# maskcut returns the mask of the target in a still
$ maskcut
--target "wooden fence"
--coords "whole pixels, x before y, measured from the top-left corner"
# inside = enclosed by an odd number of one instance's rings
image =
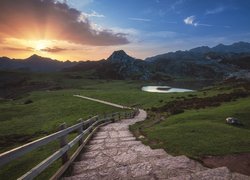
[[[66,127],[66,123],[60,125],[60,131],[31,142],[11,150],[0,154],[0,167],[6,164],[11,161],[16,159],[32,151],[53,141],[58,140],[60,141],[60,145],[59,149],[50,156],[19,178],[17,179],[32,179],[36,177],[58,159],[61,158],[62,160],[62,165],[58,171],[50,179],[57,179],[61,177],[69,167],[70,165],[76,158],[82,150],[83,148],[90,139],[96,130],[101,126],[117,121],[121,119],[132,118],[138,114],[139,110],[137,109],[132,109],[128,112],[117,113],[113,113],[108,115],[104,115],[102,118],[95,116],[85,121],[84,122],[81,118],[78,123],[70,127]],[[71,157],[68,156],[68,152],[70,148],[71,148],[78,143],[80,145]],[[67,136],[73,132],[77,132],[79,134],[71,141],[67,143]]]

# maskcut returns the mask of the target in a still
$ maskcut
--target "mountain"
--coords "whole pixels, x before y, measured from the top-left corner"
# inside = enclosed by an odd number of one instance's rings
[[[107,60],[103,60],[95,62],[83,62],[71,68],[67,69],[67,71],[92,71],[95,77],[107,79],[134,79],[147,80],[166,81],[172,78],[179,78],[208,79],[221,79],[230,77],[245,78],[250,70],[250,43],[240,42],[229,45],[223,45],[221,44],[212,48],[205,46],[194,48],[187,51],[180,51],[172,52],[142,60],[134,58],[128,55],[122,50],[114,51]]]
[[[113,75],[120,79],[137,79],[144,80],[149,79],[150,74],[149,73],[149,68],[146,63],[142,60],[138,59],[136,59],[126,54],[123,50],[118,50],[120,51],[114,51],[110,57],[106,60],[106,66],[104,66],[100,69],[99,74],[102,76],[108,76],[112,78]],[[111,74],[109,73],[112,72]]]
[[[106,79],[136,79],[145,80],[150,79],[150,74],[148,65],[149,64],[144,61],[139,59],[136,59],[126,54],[123,50],[118,50],[120,51],[114,51],[107,60],[94,61],[90,61],[82,62],[75,66],[74,67],[65,69],[65,71],[93,71],[94,76],[99,78]]]
[[[202,47],[198,47],[196,48],[190,49],[190,52],[199,53],[208,53],[211,49],[207,46],[200,46]]]
[[[250,43],[243,42],[239,42],[231,45],[226,45],[220,44],[214,47],[203,46],[191,49],[188,51],[180,51],[172,52],[148,58],[144,60],[134,58],[130,56],[123,50],[114,51],[106,60],[104,59],[97,61],[71,62],[63,62],[42,57],[35,55],[23,60],[10,59],[6,57],[0,58],[0,69],[24,69],[37,72],[63,71],[72,72],[78,71],[85,72],[92,78],[107,79],[118,79],[125,80],[123,79],[144,80],[166,81],[175,78],[185,78],[214,80],[215,79],[219,80],[230,77],[250,79]]]
[[[238,78],[242,77],[242,74],[248,74],[250,63],[250,43],[244,42],[239,42],[231,45],[226,45],[220,44],[214,47],[210,48],[207,46],[203,46],[191,49],[188,51],[181,51],[171,52],[164,54],[159,55],[145,59],[145,61],[151,64],[156,67],[158,71],[166,73],[172,77],[186,77],[212,79],[220,79],[234,76]]]
[[[235,43],[231,45],[226,45],[220,44],[212,48],[211,47],[211,52],[229,53],[250,53],[250,43],[244,42],[239,42]]]
[[[12,59],[5,57],[0,58],[0,70],[15,70],[19,69],[31,71],[36,72],[48,72],[59,71],[65,68],[68,68],[73,66],[77,64],[77,62],[72,62],[68,61],[64,62],[43,57],[42,57],[35,54],[25,59]]]
[[[198,47],[191,49],[188,51],[181,51],[171,52],[155,56],[151,57],[145,59],[145,61],[151,62],[154,61],[158,61],[159,59],[163,60],[161,59],[172,60],[170,59],[179,60],[183,60],[181,59],[188,60],[206,60],[206,55],[209,53],[216,53],[219,55],[225,55],[230,56],[234,54],[239,54],[241,53],[250,54],[250,43],[246,42],[238,42],[230,45],[228,45],[220,44],[214,47],[210,48],[208,46],[204,46]]]
[[[126,54],[126,52],[122,50],[117,50],[119,51],[114,51],[107,60],[108,61],[114,63],[130,63],[134,61],[135,59],[136,61],[136,59]]]

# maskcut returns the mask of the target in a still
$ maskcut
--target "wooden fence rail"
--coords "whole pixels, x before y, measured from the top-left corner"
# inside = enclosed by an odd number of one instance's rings
[[[109,115],[105,115],[105,116],[101,118],[97,116],[95,116],[85,121],[79,118],[79,123],[76,124],[67,128],[66,122],[60,126],[60,131],[31,142],[11,150],[0,154],[0,167],[6,164],[11,161],[16,159],[32,151],[53,141],[58,140],[60,141],[60,149],[44,160],[36,166],[19,178],[17,179],[32,179],[36,177],[58,159],[61,158],[62,160],[62,165],[58,171],[54,175],[51,179],[56,179],[60,178],[70,165],[75,159],[96,130],[101,126],[114,122],[123,118],[131,118],[137,115],[139,110],[134,108],[133,110],[129,112],[117,113],[113,113]],[[69,149],[78,143],[80,145],[73,155],[69,159],[68,154]],[[73,132],[77,132],[79,134],[71,141],[67,143],[67,136]]]

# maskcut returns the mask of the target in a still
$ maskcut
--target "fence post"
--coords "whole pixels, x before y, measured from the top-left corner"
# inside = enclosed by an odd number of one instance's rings
[[[97,121],[98,123],[97,124],[101,123],[99,121],[99,117],[97,115],[95,118],[96,123]]]
[[[78,131],[78,135],[82,134],[83,130],[83,125],[79,127]],[[79,141],[79,146],[81,146],[83,142],[83,138],[82,137]],[[83,120],[81,119],[78,120],[79,123],[83,123]]]
[[[67,143],[67,135],[66,135],[60,138],[60,146],[61,148],[65,146]],[[68,156],[68,152],[65,152],[62,156],[62,164],[65,164],[68,160],[69,159]],[[66,123],[62,123],[64,124],[61,124],[59,128],[60,128],[60,130],[66,129],[67,127]]]
[[[116,114],[112,113],[111,118],[112,123],[116,122],[115,121],[115,115]]]

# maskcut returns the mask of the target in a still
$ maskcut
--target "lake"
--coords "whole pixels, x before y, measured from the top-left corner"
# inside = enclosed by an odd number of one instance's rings
[[[191,92],[194,90],[188,89],[179,88],[175,88],[168,86],[143,86],[141,90],[143,91],[150,92],[165,93],[181,92]]]

